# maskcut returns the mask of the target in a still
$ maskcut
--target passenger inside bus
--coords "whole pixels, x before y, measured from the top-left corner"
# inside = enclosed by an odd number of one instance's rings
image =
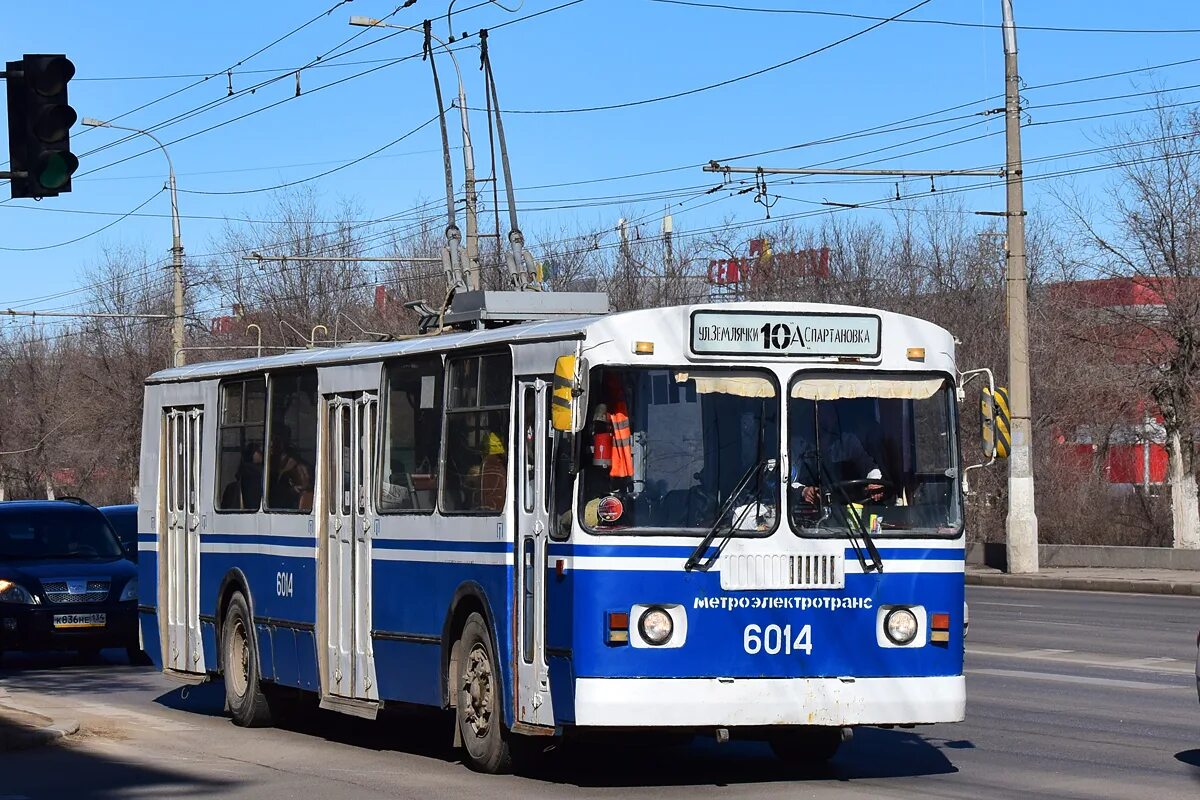
[[[258,509],[261,504],[263,472],[263,449],[260,442],[250,441],[243,447],[240,462],[233,480],[224,487],[221,498],[221,508],[228,510],[245,510]]]
[[[313,474],[311,466],[299,457],[291,445],[291,431],[287,425],[279,425],[274,430],[271,439],[270,462],[270,501],[273,508],[295,509],[301,511],[311,511],[313,499]]]
[[[482,510],[493,511],[503,511],[506,493],[507,456],[503,438],[495,432],[487,432],[484,436],[481,445],[482,459],[477,469],[477,498],[476,507]]]

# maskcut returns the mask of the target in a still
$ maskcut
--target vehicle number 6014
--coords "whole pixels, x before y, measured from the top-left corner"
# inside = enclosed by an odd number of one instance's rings
[[[762,627],[756,624],[746,625],[743,637],[743,645],[746,653],[751,654],[765,653],[769,655],[803,653],[808,656],[812,654],[811,625],[803,625],[796,634],[790,624],[783,626],[772,624]]]

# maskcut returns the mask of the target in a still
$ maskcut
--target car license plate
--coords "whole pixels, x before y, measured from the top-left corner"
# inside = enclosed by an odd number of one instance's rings
[[[102,627],[106,625],[106,614],[102,613],[93,613],[89,614],[68,614],[54,615],[53,622],[55,628],[79,628]]]

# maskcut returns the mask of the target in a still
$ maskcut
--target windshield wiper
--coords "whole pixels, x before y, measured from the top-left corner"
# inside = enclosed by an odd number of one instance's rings
[[[883,573],[883,563],[878,550],[874,543],[861,514],[852,508],[854,504],[845,490],[839,482],[834,481],[822,459],[818,456],[818,464],[830,487],[837,490],[845,502],[847,519],[853,523],[846,526],[847,537],[853,547],[864,573],[876,572]],[[860,544],[853,531],[852,527],[857,527],[862,540]],[[864,548],[870,559],[870,565],[863,553]]]
[[[737,521],[729,526],[728,534],[711,556],[704,558],[705,554],[720,530],[723,521],[752,480],[760,476],[762,472],[775,469],[776,459],[768,458],[755,463],[743,474],[726,500],[719,509],[715,521],[697,547],[686,561],[684,567],[686,571],[697,570],[705,573],[714,565],[721,551],[731,538],[736,527],[749,511],[749,507]],[[753,507],[756,512],[760,504],[760,500],[756,500]]]

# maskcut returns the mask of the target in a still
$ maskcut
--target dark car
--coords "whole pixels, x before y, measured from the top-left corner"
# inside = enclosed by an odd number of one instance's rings
[[[107,647],[125,647],[132,661],[139,656],[137,623],[137,567],[129,559],[104,514],[86,502],[61,500],[0,502],[0,650],[74,650],[88,655]]]
[[[103,506],[99,509],[105,516],[113,529],[126,552],[127,557],[136,564],[138,559],[137,526],[137,504],[126,504],[124,505]]]

